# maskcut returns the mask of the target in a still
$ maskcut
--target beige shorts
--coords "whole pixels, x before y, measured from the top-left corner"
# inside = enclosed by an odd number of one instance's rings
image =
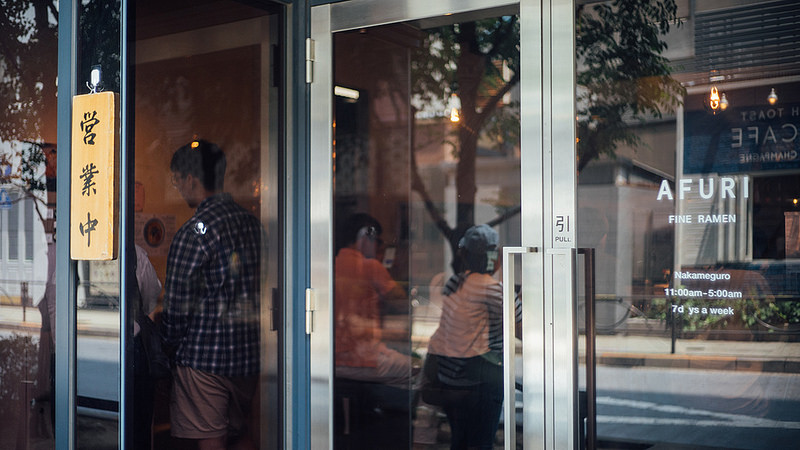
[[[202,439],[241,435],[245,432],[251,412],[251,405],[256,389],[258,376],[240,377],[229,377],[217,375],[178,365],[174,374],[170,403],[171,435],[179,438]]]

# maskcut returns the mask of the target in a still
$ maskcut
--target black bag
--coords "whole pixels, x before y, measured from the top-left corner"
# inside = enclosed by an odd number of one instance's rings
[[[171,371],[170,358],[165,350],[160,331],[157,326],[143,310],[141,294],[138,285],[138,280],[134,276],[134,283],[131,283],[133,298],[137,304],[135,320],[140,329],[138,337],[140,341],[146,357],[148,373],[151,379],[156,380],[167,378],[171,376]]]
[[[439,359],[438,355],[432,354],[428,354],[423,365],[422,376],[420,386],[420,392],[423,401],[431,405],[440,406],[444,403],[444,393],[445,387],[438,377],[439,367]]]
[[[155,323],[142,310],[140,305],[138,309],[136,320],[140,328],[139,337],[146,355],[147,359],[149,375],[154,380],[167,378],[171,376],[171,371],[170,360],[164,349],[160,333]]]

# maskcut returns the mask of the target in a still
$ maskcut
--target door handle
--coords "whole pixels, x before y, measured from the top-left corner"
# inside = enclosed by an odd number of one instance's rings
[[[514,255],[530,254],[540,252],[537,247],[503,247],[503,278],[503,336],[504,404],[504,437],[505,449],[516,449],[516,385],[515,362],[516,296],[514,278],[515,269],[514,260]]]
[[[595,307],[595,248],[579,248],[578,253],[584,255],[584,285],[585,307],[585,336],[586,342],[585,346],[586,382],[586,449],[591,450],[596,449],[596,369],[595,365],[596,351],[595,342],[596,334],[594,305]]]

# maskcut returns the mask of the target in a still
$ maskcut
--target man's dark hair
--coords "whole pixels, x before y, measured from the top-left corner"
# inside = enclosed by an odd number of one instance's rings
[[[357,213],[350,216],[340,224],[337,239],[337,249],[347,246],[356,242],[359,237],[359,233],[363,233],[371,237],[377,238],[382,232],[382,228],[379,222],[373,217],[365,213]]]
[[[462,258],[462,270],[466,270],[477,273],[492,273],[494,270],[494,265],[489,265],[489,256],[488,252],[475,253],[463,248],[459,250],[459,254]]]
[[[218,192],[223,190],[226,161],[225,154],[216,144],[200,139],[191,142],[177,149],[173,155],[170,165],[170,170],[183,176],[191,175],[199,180],[207,191]]]

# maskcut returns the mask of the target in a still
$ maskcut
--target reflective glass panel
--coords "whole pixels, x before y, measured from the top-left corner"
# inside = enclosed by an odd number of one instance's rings
[[[152,372],[153,362],[147,351],[145,326],[134,342],[136,380],[134,384],[134,438],[143,436],[158,449],[194,448],[211,443],[230,448],[281,448],[282,424],[280,391],[282,359],[280,336],[281,233],[278,200],[282,191],[278,173],[282,159],[281,108],[281,9],[233,1],[188,1],[168,2],[140,1],[135,4],[134,76],[133,147],[135,158],[134,242],[147,256],[138,261],[150,266],[160,287],[153,289],[152,302],[147,300],[149,288],[139,278],[143,309],[161,328],[173,366],[172,376],[163,378]]]
[[[57,104],[56,93],[57,61],[57,2],[20,2],[3,2],[0,12],[3,34],[0,50],[0,437],[0,448],[54,448],[53,385],[52,371],[54,346],[52,321],[54,308],[55,231]]]
[[[78,278],[76,296],[77,310],[77,404],[78,408],[75,434],[80,448],[118,448],[120,365],[120,297],[119,250],[116,259],[106,261],[84,260],[76,261]],[[79,4],[76,83],[78,95],[86,95],[93,91],[120,93],[120,58],[121,50],[120,33],[121,1],[112,2],[90,1]],[[93,236],[96,243],[99,236],[87,230],[81,237],[89,246]],[[82,173],[75,173],[75,168],[69,175],[76,181],[87,180]],[[101,165],[95,169],[99,176],[114,168]],[[82,192],[82,198],[98,194],[96,190]],[[90,223],[89,216],[100,212],[89,210],[86,219],[87,229]]]
[[[654,1],[583,2],[578,8],[577,65],[579,246],[595,248],[595,289],[597,437],[601,448],[618,448],[629,445],[664,448],[783,448],[795,446],[800,426],[798,376],[800,321],[798,294],[798,199],[800,195],[797,129],[800,112],[800,60],[794,50],[800,5],[791,1]]]
[[[519,128],[519,22],[512,9],[507,16],[493,17],[478,13],[462,21],[454,17],[356,30],[334,34],[334,201],[335,241],[333,313],[334,333],[334,446],[338,448],[430,448],[503,447],[501,409],[503,402],[501,275],[498,262],[502,246],[519,244],[520,165]]]

